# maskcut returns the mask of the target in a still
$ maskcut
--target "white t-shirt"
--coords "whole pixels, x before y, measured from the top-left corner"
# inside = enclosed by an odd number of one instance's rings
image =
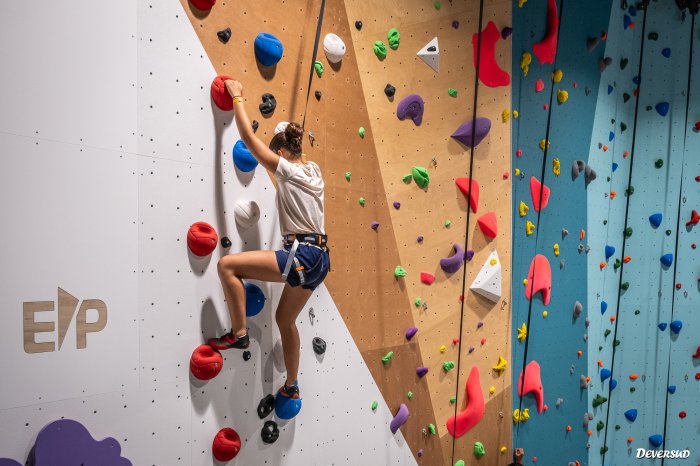
[[[324,183],[319,166],[313,162],[307,162],[303,164],[292,163],[281,156],[274,176],[278,181],[276,201],[278,211],[280,228],[282,235],[297,233],[314,233],[325,234],[324,225]]]

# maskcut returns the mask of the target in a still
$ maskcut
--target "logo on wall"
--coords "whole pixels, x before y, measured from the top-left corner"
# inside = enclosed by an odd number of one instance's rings
[[[87,334],[98,332],[104,329],[107,323],[107,306],[102,300],[90,299],[81,301],[58,286],[58,303],[56,321],[36,321],[37,313],[50,312],[55,312],[55,301],[35,301],[23,303],[23,333],[24,349],[26,353],[56,352],[56,341],[42,342],[36,342],[36,335],[40,333],[51,333],[55,331],[58,323],[58,351],[62,346],[71,322],[75,316],[76,326],[76,349],[83,349],[87,347]],[[87,310],[96,310],[98,316],[95,322],[87,322]]]

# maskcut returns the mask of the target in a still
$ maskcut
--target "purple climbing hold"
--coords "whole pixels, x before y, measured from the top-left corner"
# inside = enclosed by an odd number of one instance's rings
[[[454,29],[458,29],[460,24],[459,21],[455,20],[452,21],[452,26]]]
[[[470,353],[471,353],[476,349],[472,346],[471,345],[468,351]]]
[[[400,427],[406,422],[409,416],[409,411],[406,405],[402,403],[400,406],[398,411],[392,420],[390,424],[391,433],[395,434]]]
[[[508,38],[508,37],[512,35],[513,30],[511,27],[505,26],[507,27],[503,27],[501,31],[501,36],[504,40]]]
[[[426,367],[421,367],[423,366],[416,368],[416,373],[419,377],[423,377],[424,376],[428,373],[428,368]]]
[[[444,258],[440,260],[440,266],[445,273],[454,273],[458,271],[461,267],[466,258],[465,252],[459,244],[456,243],[452,245],[455,252],[454,255]]]
[[[471,121],[466,122],[458,127],[456,131],[450,136],[454,139],[465,145],[467,147],[472,147],[472,138],[473,140],[473,147],[476,147],[488,134],[491,128],[491,121],[487,118],[480,117],[476,119],[475,124]],[[471,134],[474,127],[475,134]]]
[[[420,243],[422,243],[424,239],[425,238],[421,235],[420,234],[417,238],[417,242]]]
[[[412,326],[407,329],[405,333],[405,336],[407,340],[411,340],[418,330],[418,328]]]
[[[396,201],[395,201],[393,203],[393,207],[398,210],[398,208],[399,210],[401,205],[400,202]]]
[[[424,111],[424,101],[418,94],[411,94],[403,99],[398,105],[396,116],[401,120],[408,118],[410,118],[417,126],[421,124]]]
[[[14,460],[6,458],[0,458],[0,466],[23,466],[22,464]]]
[[[371,228],[376,231],[377,230],[379,226],[379,222],[375,221],[374,220],[371,224]]]
[[[466,261],[468,262],[472,260],[475,254],[475,251],[473,250],[467,250],[466,255]]]
[[[423,450],[422,448],[417,451],[417,455],[418,457],[422,457],[423,455]]]
[[[484,324],[483,321],[479,321],[477,324],[477,329],[482,328]]]

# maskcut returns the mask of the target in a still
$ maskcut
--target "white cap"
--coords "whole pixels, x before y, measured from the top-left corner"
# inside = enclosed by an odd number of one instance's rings
[[[289,122],[285,121],[280,121],[276,126],[274,131],[276,135],[277,134],[285,131],[286,128],[289,124]]]
[[[344,56],[346,52],[346,47],[344,43],[340,37],[332,33],[330,33],[325,36],[323,43],[325,53],[329,62],[332,63],[337,63],[341,61]]]

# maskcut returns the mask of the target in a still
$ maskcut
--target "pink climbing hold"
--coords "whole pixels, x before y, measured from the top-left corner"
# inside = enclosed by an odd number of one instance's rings
[[[535,83],[535,89],[536,93],[543,91],[545,86],[543,81],[541,80],[543,79],[538,79]]]
[[[541,64],[548,63],[553,64],[556,55],[559,24],[559,20],[556,0],[548,0],[547,28],[547,32],[544,38],[538,43],[533,45],[533,50],[538,59]]]
[[[482,215],[477,221],[478,225],[486,237],[492,238],[496,238],[498,229],[497,224],[497,220],[495,212],[489,212]]]
[[[485,403],[480,383],[479,366],[473,365],[466,384],[466,408],[461,411],[455,416],[450,417],[447,421],[446,425],[449,432],[454,438],[459,438],[473,428],[483,418],[485,411]]]
[[[431,285],[435,280],[436,279],[435,275],[427,272],[421,272],[420,276],[421,282],[427,285]]]
[[[533,393],[537,406],[538,413],[542,413],[544,406],[544,397],[543,386],[541,380],[541,372],[539,364],[534,360],[527,364],[523,372],[520,374],[518,386],[518,397],[528,393]],[[524,379],[525,379],[523,384],[523,374],[525,375]]]
[[[536,293],[541,291],[542,300],[544,305],[548,305],[551,297],[552,278],[551,277],[551,268],[547,259],[544,255],[538,254],[533,259],[530,266],[528,274],[528,282],[525,288],[526,299],[530,300]]]
[[[456,184],[468,200],[471,208],[474,213],[476,213],[478,208],[479,194],[479,185],[477,181],[469,178],[457,178],[455,181]],[[469,191],[471,186],[471,192]]]
[[[535,211],[538,212],[543,209],[547,206],[551,190],[546,185],[542,185],[539,180],[532,176],[530,182],[530,188],[532,200],[534,207]]]
[[[475,68],[479,73],[479,78],[483,84],[489,87],[509,86],[510,82],[510,77],[508,73],[501,68],[496,61],[495,56],[495,51],[496,43],[500,37],[500,33],[493,21],[489,21],[486,27],[482,32],[480,45],[481,49],[479,57],[479,67],[477,68],[477,54],[479,43],[479,34],[475,33],[472,38],[473,50],[473,59]]]

